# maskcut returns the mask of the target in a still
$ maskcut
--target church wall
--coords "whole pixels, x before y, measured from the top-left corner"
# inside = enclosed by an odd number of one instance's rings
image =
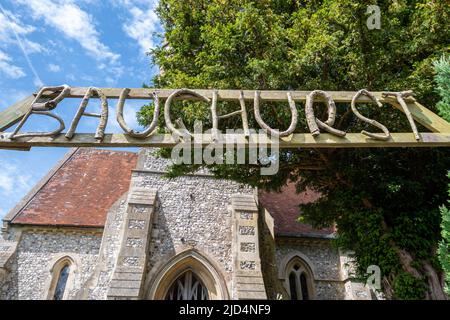
[[[264,210],[260,210],[260,215],[262,219],[260,219],[260,234],[259,238],[260,242],[260,246],[261,266],[268,300],[273,300],[278,299],[281,297],[287,297],[284,286],[278,278],[278,266],[276,257],[276,253],[278,249],[274,238],[273,223],[273,219],[267,211],[263,209]]]
[[[245,188],[241,188],[235,184],[225,181],[218,181],[211,178],[190,176],[180,177],[173,180],[163,179],[160,174],[144,173],[135,173],[132,181],[139,187],[146,186],[158,189],[158,205],[154,222],[153,235],[149,259],[149,269],[154,273],[171,257],[186,249],[194,248],[215,260],[227,277],[227,281],[231,281],[231,273],[233,269],[232,252],[232,236],[231,232],[232,216],[230,205],[230,196],[235,193],[243,193],[252,194],[252,190]]]
[[[46,228],[36,228],[35,230],[31,229],[26,229],[22,231],[15,255],[8,264],[8,272],[0,289],[0,299],[47,299],[48,291],[53,276],[51,270],[56,262],[61,258],[68,256],[74,260],[76,270],[67,285],[69,299],[76,297],[76,296],[93,270],[96,264],[101,240],[101,231],[74,231]]]
[[[161,255],[175,253],[175,247],[193,246],[201,247],[223,264],[226,270],[231,270],[231,215],[229,199],[232,193],[243,192],[239,188],[231,184],[227,186],[219,185],[211,179],[200,177],[182,177],[171,181],[163,179],[157,174],[137,173],[134,180],[138,186],[157,187],[159,204],[156,214],[153,232],[154,236],[152,258]]]
[[[51,269],[59,259],[67,255],[75,262],[77,269],[67,284],[67,299],[107,299],[114,279],[114,272],[118,264],[120,248],[128,245],[126,230],[134,228],[127,216],[130,195],[139,188],[156,191],[156,200],[148,225],[151,226],[145,236],[137,240],[147,240],[149,245],[143,260],[147,259],[145,275],[139,298],[151,299],[157,277],[173,257],[189,250],[197,252],[217,270],[227,287],[229,298],[237,299],[239,283],[235,285],[234,276],[241,270],[235,265],[239,249],[246,254],[233,235],[236,231],[236,218],[238,211],[233,212],[232,195],[255,195],[255,189],[226,180],[218,180],[205,171],[170,179],[164,177],[169,161],[151,156],[152,149],[141,149],[137,167],[132,173],[130,191],[122,195],[109,210],[104,230],[80,228],[21,227],[12,225],[8,233],[17,235],[18,242],[17,249],[7,266],[8,271],[0,282],[0,299],[47,299],[52,276]],[[341,266],[341,257],[337,249],[331,246],[330,239],[306,237],[283,237],[274,235],[274,222],[267,210],[261,210],[258,217],[259,241],[253,241],[261,259],[261,270],[267,295],[268,299],[288,298],[279,274],[288,258],[297,254],[309,264],[314,274],[314,295],[316,299],[342,299],[346,298]]]
[[[173,256],[187,249],[195,249],[202,253],[219,267],[228,285],[228,291],[232,295],[231,284],[233,267],[232,236],[232,219],[231,196],[236,193],[253,195],[254,189],[240,185],[231,181],[216,179],[206,173],[201,173],[169,179],[162,177],[163,173],[167,168],[167,160],[155,158],[146,154],[137,166],[141,170],[134,171],[132,179],[132,187],[156,188],[158,192],[158,205],[155,213],[148,267],[150,271],[147,278],[147,287],[151,286],[152,279],[165,263]],[[149,149],[141,152],[151,152]]]
[[[151,150],[143,149],[140,153],[137,169],[132,172],[132,176],[130,190],[141,188],[157,190],[157,199],[149,241],[149,247],[146,276],[142,298],[149,299],[150,289],[157,274],[171,258],[184,251],[192,249],[196,250],[212,263],[217,268],[227,285],[228,294],[233,298],[232,277],[233,268],[232,219],[231,194],[243,194],[254,195],[254,189],[240,185],[232,181],[220,180],[214,178],[206,172],[200,172],[195,175],[182,176],[175,179],[168,179],[163,176],[167,169],[168,161],[164,159],[156,158],[150,155]],[[127,201],[127,194],[124,194],[110,209],[107,217],[97,265],[88,277],[85,288],[77,297],[83,299],[107,299],[107,293],[109,289],[120,250],[124,237]]]
[[[276,242],[276,258],[278,270],[282,270],[287,258],[299,253],[300,258],[304,258],[313,271],[314,275],[315,299],[328,300],[334,300],[345,299],[346,296],[344,283],[341,278],[340,255],[338,249],[331,246],[330,240],[314,238],[288,238],[284,239],[280,237]]]
[[[123,230],[126,211],[126,202],[127,192],[112,206],[108,212],[101,245],[98,262],[93,272],[86,285],[87,290],[82,293],[79,297],[80,299],[99,300],[103,300],[107,299],[107,293],[113,273],[120,247]]]

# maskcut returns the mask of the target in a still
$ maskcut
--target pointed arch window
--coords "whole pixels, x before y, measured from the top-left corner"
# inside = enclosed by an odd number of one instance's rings
[[[63,300],[65,291],[66,290],[67,282],[69,275],[70,270],[70,266],[67,262],[61,269],[58,276],[58,280],[57,280],[53,297],[53,300]]]
[[[291,300],[298,300],[297,291],[296,274],[293,272],[291,272],[289,276],[289,280],[290,294]]]
[[[179,276],[172,284],[167,292],[165,299],[168,300],[208,300],[208,290],[197,276],[190,270],[188,270]]]
[[[73,277],[76,269],[76,265],[71,257],[65,256],[56,261],[52,266],[50,270],[50,275],[46,295],[46,299],[53,300],[64,300],[68,298],[68,293],[71,288],[73,284]]]
[[[312,299],[314,295],[313,293],[314,289],[313,280],[312,274],[309,267],[299,258],[295,257],[286,265],[286,269],[285,284],[287,291],[291,300],[308,300]]]
[[[170,259],[165,265],[161,266],[156,276],[154,281],[148,289],[146,296],[152,300],[227,300],[229,297],[226,282],[219,268],[205,255],[195,249],[191,249],[182,252]]]

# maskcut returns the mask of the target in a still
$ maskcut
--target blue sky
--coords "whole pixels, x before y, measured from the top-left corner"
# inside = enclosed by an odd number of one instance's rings
[[[149,84],[152,77],[157,71],[156,67],[151,65],[149,57],[145,53],[160,41],[161,29],[155,11],[156,1],[132,0],[113,0],[107,1],[91,0],[0,0],[0,111],[35,91],[43,85],[54,85],[67,84],[72,86],[123,87],[141,87],[143,83]],[[64,148],[33,148],[28,152],[10,151],[0,150],[0,219],[4,216],[51,168],[69,150]],[[24,131],[51,131],[56,125],[50,118],[35,116],[23,127]],[[79,104],[78,100],[71,99],[63,101],[54,112],[63,118],[67,128]],[[130,101],[125,108],[125,119],[131,127],[139,128],[134,115],[143,102]],[[122,132],[115,121],[115,100],[109,100],[110,112],[107,132]],[[94,132],[97,124],[97,119],[83,117],[77,132]],[[99,105],[94,99],[89,105],[87,111],[96,113],[99,109]]]

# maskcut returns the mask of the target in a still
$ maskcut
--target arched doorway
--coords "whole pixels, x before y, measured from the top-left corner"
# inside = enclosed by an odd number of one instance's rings
[[[153,300],[220,300],[229,298],[227,287],[219,268],[202,254],[194,250],[189,250],[179,254],[171,259],[159,270],[149,285],[149,289],[147,294],[147,298]]]

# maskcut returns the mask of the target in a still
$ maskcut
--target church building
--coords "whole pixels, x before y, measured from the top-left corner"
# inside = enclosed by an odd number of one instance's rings
[[[127,299],[207,300],[218,299],[290,299],[297,300],[320,299],[371,299],[371,292],[366,286],[352,280],[348,256],[333,245],[332,240],[336,235],[333,229],[318,230],[296,220],[300,214],[299,204],[316,200],[318,195],[310,191],[296,194],[294,184],[289,184],[279,193],[268,193],[231,181],[218,179],[205,171],[170,179],[164,177],[171,160],[154,157],[154,149],[141,149],[138,153],[88,148],[74,148],[3,218],[0,240],[0,299],[84,299],[88,300]]]

